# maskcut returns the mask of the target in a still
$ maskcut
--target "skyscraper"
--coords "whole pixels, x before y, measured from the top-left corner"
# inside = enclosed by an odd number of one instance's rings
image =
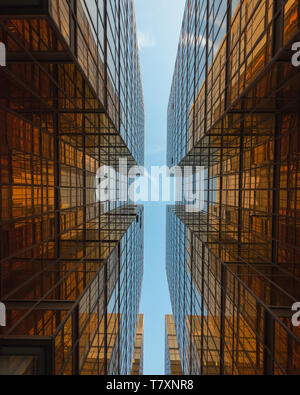
[[[165,320],[165,375],[182,375],[181,361],[180,358],[179,348],[177,340],[175,324],[172,315],[166,315]]]
[[[138,317],[138,320],[136,334],[134,350],[134,354],[131,374],[134,375],[143,375],[143,371],[144,367],[143,363],[144,361],[144,315],[140,314]]]
[[[169,167],[200,166],[204,168],[204,195],[201,211],[195,213],[187,212],[183,203],[167,209],[167,272],[177,337],[183,373],[196,375],[253,374],[300,374],[300,327],[293,325],[292,306],[300,300],[300,276],[299,231],[300,195],[299,174],[300,155],[299,105],[300,69],[292,65],[292,43],[300,41],[299,1],[237,0],[187,0],[183,22],[168,111],[168,150],[167,159]]]
[[[129,0],[27,0],[0,0],[0,41],[6,45],[6,67],[0,67],[0,226],[0,300],[6,307],[6,327],[0,328],[0,372],[10,374],[130,374],[132,370],[143,270],[143,207],[107,201],[99,201],[98,169],[105,165],[118,170],[119,159],[125,158],[129,164],[144,165],[144,109],[133,1]]]

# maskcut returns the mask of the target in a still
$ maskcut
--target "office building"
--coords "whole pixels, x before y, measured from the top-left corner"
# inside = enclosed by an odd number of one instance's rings
[[[292,65],[292,44],[300,40],[299,1],[251,0],[187,0],[170,98],[168,113],[168,150],[167,159],[169,167],[200,166],[204,168],[204,191],[201,211],[192,213],[186,210],[185,205],[180,203],[167,209],[167,272],[182,369],[184,374],[203,375],[281,375],[300,374],[300,327],[293,325],[292,306],[300,300],[300,169],[300,120],[299,116],[300,84],[300,69]],[[189,188],[197,187],[193,181]]]
[[[175,323],[172,315],[166,315],[165,320],[165,375],[182,375],[181,361],[180,357],[179,348],[177,340]]]
[[[105,165],[117,170],[120,157],[127,159],[128,166],[144,164],[144,109],[133,1],[129,0],[0,0],[0,41],[6,45],[6,67],[0,67],[0,298],[6,306],[7,326],[0,329],[0,374],[100,375],[105,374],[131,374],[132,369],[143,272],[143,207],[98,200],[98,169]]]
[[[135,342],[134,353],[132,368],[132,375],[143,375],[144,363],[144,315],[140,314],[138,318],[138,319]]]

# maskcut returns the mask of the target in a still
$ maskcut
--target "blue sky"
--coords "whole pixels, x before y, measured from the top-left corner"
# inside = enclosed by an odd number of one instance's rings
[[[139,38],[145,107],[146,123],[146,166],[149,170],[151,165],[161,166],[166,164],[167,110],[181,27],[185,4],[185,0],[135,0],[136,20]],[[164,354],[165,344],[164,321],[165,314],[171,314],[171,307],[165,269],[166,211],[166,204],[156,203],[147,203],[145,207],[145,270],[141,306],[141,313],[145,313],[144,375],[164,374]]]

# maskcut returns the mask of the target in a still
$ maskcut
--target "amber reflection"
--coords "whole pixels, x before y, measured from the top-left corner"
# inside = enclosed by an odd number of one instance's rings
[[[0,222],[0,298],[7,306],[7,328],[1,328],[0,336],[1,372],[12,374],[75,374],[130,374],[133,362],[133,348],[136,337],[137,315],[143,270],[143,208],[127,204],[120,207],[115,203],[99,203],[96,199],[96,176],[98,168],[104,164],[116,167],[119,159],[126,157],[129,164],[144,164],[144,136],[142,91],[135,30],[133,6],[121,6],[119,18],[110,4],[105,15],[102,0],[88,10],[82,1],[76,2],[76,9],[65,0],[39,1],[41,9],[32,10],[29,4],[23,16],[18,7],[7,13],[7,9],[11,4],[2,2],[0,8],[1,20],[0,37],[7,45],[8,66],[0,69]],[[119,47],[128,54],[126,61],[116,49],[115,36],[122,29],[122,40]],[[30,346],[33,360],[15,358],[15,350],[21,355]],[[105,20],[115,31],[113,37],[104,37]],[[127,85],[129,73],[132,85],[121,95]]]
[[[299,374],[299,330],[291,325],[291,305],[300,298],[299,275],[299,152],[299,72],[290,63],[290,44],[299,38],[299,1],[287,1],[282,9],[277,9],[274,1],[243,0],[238,3],[230,16],[225,6],[210,15],[216,26],[221,26],[226,33],[218,43],[212,32],[208,43],[188,49],[182,45],[178,56],[169,108],[168,159],[180,165],[204,166],[206,170],[204,211],[191,215],[180,205],[168,208],[168,276],[181,362],[185,374]],[[197,1],[185,16],[183,24],[183,35],[188,29],[202,32],[201,18],[205,13],[200,6],[201,1]],[[188,105],[180,100],[179,87],[189,92],[187,103],[194,92],[194,100]],[[181,114],[189,114],[186,129],[178,119]],[[182,130],[186,131],[186,139],[181,137]],[[227,16],[231,21],[229,28],[226,24]],[[187,74],[186,67],[196,72]]]

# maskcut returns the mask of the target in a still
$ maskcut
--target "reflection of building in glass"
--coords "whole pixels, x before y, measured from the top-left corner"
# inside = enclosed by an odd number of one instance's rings
[[[179,349],[177,341],[176,330],[172,314],[165,317],[165,375],[182,375],[181,361],[180,358]]]
[[[132,369],[131,375],[143,375],[143,371],[144,367],[143,363],[144,361],[144,317],[141,313],[138,317],[138,321],[137,326],[135,342],[134,353]]]
[[[204,166],[206,170],[205,211],[195,214],[187,213],[182,205],[168,208],[167,225],[167,271],[183,374],[300,374],[300,329],[292,326],[291,306],[300,299],[300,215],[299,152],[300,121],[299,114],[300,84],[300,70],[291,65],[291,44],[300,39],[299,1],[283,1],[249,0],[234,1],[188,0],[186,7],[168,111],[168,165]]]
[[[133,4],[132,0],[112,1],[19,0],[12,1],[0,0],[0,41],[7,45],[7,67],[0,68],[0,204],[0,299],[7,307],[7,327],[0,329],[0,372],[12,374],[131,374],[143,270],[143,207],[128,204],[121,206],[111,202],[100,203],[96,201],[96,170],[103,165],[116,167],[120,158],[126,158],[129,164],[144,164],[144,110]]]

